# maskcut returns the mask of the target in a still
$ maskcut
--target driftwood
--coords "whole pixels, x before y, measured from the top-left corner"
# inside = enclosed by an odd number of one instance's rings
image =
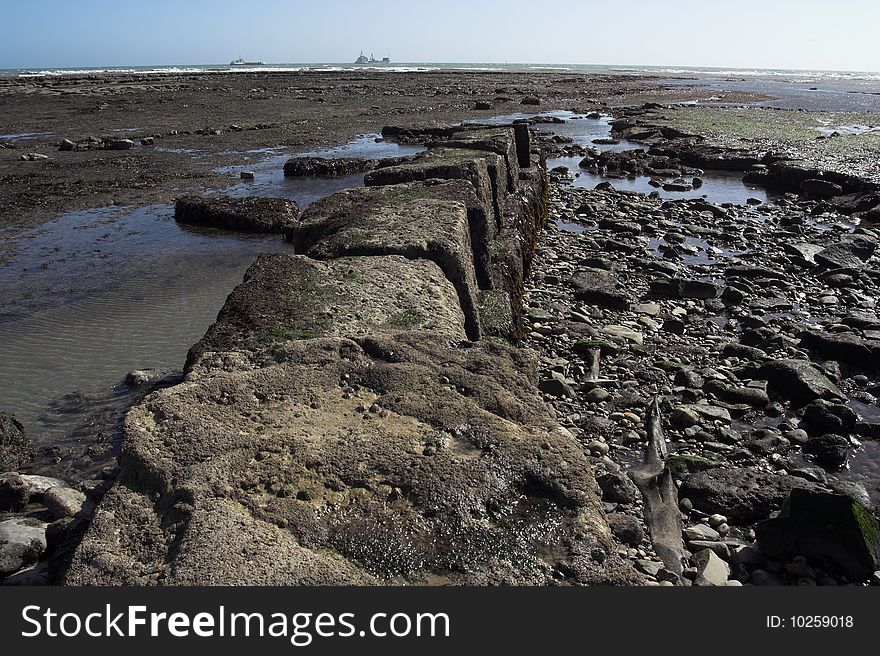
[[[599,379],[600,371],[600,349],[589,349],[586,359],[589,369],[586,375],[588,381],[595,381]]]
[[[677,491],[670,471],[666,464],[668,454],[662,427],[662,420],[659,405],[659,399],[655,397],[648,409],[646,420],[648,439],[645,458],[643,465],[630,470],[628,474],[640,491],[644,502],[644,516],[655,551],[665,564],[666,569],[680,576],[683,570],[684,548],[682,537],[683,527],[679,508]]]

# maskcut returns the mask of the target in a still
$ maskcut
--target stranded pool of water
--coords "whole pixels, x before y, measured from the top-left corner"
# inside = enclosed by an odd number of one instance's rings
[[[286,178],[283,173],[284,162],[293,157],[346,158],[357,158],[375,160],[414,155],[424,151],[424,147],[398,144],[384,141],[379,134],[361,135],[341,146],[298,153],[285,152],[281,147],[247,151],[257,159],[253,164],[231,166],[218,168],[217,172],[239,176],[242,171],[252,171],[255,175],[255,180],[235,185],[223,191],[230,195],[240,197],[247,196],[276,197],[295,201],[301,211],[316,200],[345,189],[362,186],[366,172],[333,178],[315,177]]]
[[[547,165],[550,169],[560,166],[566,166],[575,177],[571,185],[577,188],[593,188],[601,182],[610,182],[615,189],[649,194],[655,192],[663,199],[692,199],[703,198],[716,204],[731,203],[744,206],[750,198],[759,200],[763,203],[768,202],[769,197],[765,189],[755,186],[747,185],[742,182],[742,174],[733,172],[708,171],[699,177],[704,181],[702,186],[687,192],[675,192],[653,187],[649,183],[650,178],[642,176],[635,178],[619,178],[602,176],[579,168],[580,157],[560,157],[547,160]]]
[[[48,132],[38,132],[36,133],[22,133],[4,134],[0,134],[0,140],[5,141],[11,141],[35,139],[35,138],[43,136],[49,136],[54,133]]]
[[[64,417],[53,410],[57,400],[73,392],[102,397],[131,370],[145,368],[181,369],[189,347],[203,335],[230,292],[241,280],[244,272],[259,253],[284,250],[285,245],[280,238],[178,226],[170,206],[155,206],[123,211],[113,208],[71,213],[21,235],[12,256],[0,269],[0,403],[21,420],[37,443],[59,442],[74,426],[77,416]]]

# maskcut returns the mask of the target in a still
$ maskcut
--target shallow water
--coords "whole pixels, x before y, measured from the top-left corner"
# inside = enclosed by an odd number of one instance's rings
[[[705,88],[709,92],[733,91],[765,94],[779,99],[758,102],[753,105],[785,109],[838,112],[880,112],[880,81],[876,76],[856,77],[832,77],[820,74],[812,75],[762,76],[738,77],[735,70],[728,76],[700,76],[701,79],[671,78],[660,81],[671,86],[693,86]]]
[[[742,182],[743,173],[722,171],[707,171],[699,176],[703,181],[703,186],[688,192],[672,192],[651,186],[649,177],[621,178],[596,174],[579,168],[582,157],[552,157],[547,160],[548,169],[564,166],[575,176],[572,185],[581,188],[593,188],[601,182],[609,182],[618,190],[649,194],[656,191],[662,198],[675,199],[687,199],[704,198],[716,204],[731,203],[744,205],[750,197],[766,203],[769,198],[766,190],[754,185],[747,185]],[[594,140],[611,138],[611,128],[610,117],[604,116],[599,119],[590,119],[580,114],[562,110],[538,113],[519,113],[493,117],[479,122],[491,124],[505,124],[516,120],[538,116],[562,118],[564,123],[540,123],[533,126],[536,131],[571,138],[575,144],[590,148],[597,148],[601,151],[619,152],[638,149],[647,150],[647,145],[622,140],[617,144],[593,144]]]
[[[62,444],[91,410],[121,408],[132,395],[120,382],[130,370],[147,368],[180,369],[189,349],[207,330],[228,296],[258,254],[288,249],[279,236],[256,235],[178,225],[173,218],[173,207],[164,205],[130,209],[110,207],[71,213],[19,235],[14,241],[5,242],[0,276],[0,407],[16,414],[37,444]],[[365,173],[336,178],[283,178],[283,164],[292,154],[277,146],[247,152],[254,164],[220,169],[238,177],[242,169],[256,172],[256,181],[233,185],[231,195],[280,197],[295,200],[302,209],[315,200],[345,188],[362,186]],[[297,154],[302,156],[382,158],[415,154],[424,148],[377,141],[380,135],[366,135],[334,148]]]
[[[757,199],[764,203],[770,199],[766,190],[757,186],[747,185],[742,182],[742,173],[718,171],[707,171],[699,177],[703,180],[703,186],[688,192],[673,192],[654,187],[649,184],[650,178],[643,176],[635,178],[618,178],[602,176],[578,168],[581,157],[560,157],[547,160],[548,169],[563,166],[567,167],[575,177],[572,183],[573,187],[592,188],[602,182],[610,182],[616,190],[637,192],[647,194],[657,192],[661,198],[672,199],[692,199],[703,198],[717,204],[730,203],[744,206],[749,198]]]
[[[536,117],[547,117],[563,119],[564,123],[538,123],[532,126],[535,131],[547,134],[553,134],[572,139],[574,143],[587,147],[595,147],[603,151],[622,151],[642,148],[646,146],[624,140],[617,144],[596,145],[591,142],[596,139],[606,139],[610,137],[611,131],[611,116],[604,116],[598,119],[592,119],[580,114],[565,110],[554,110],[545,112],[516,113],[497,116],[476,120],[471,122],[492,125],[501,125],[508,124],[514,121]]]
[[[335,178],[313,177],[285,178],[283,171],[284,163],[292,157],[348,158],[381,159],[413,155],[424,151],[424,147],[398,144],[382,140],[378,133],[360,136],[345,144],[336,147],[297,153],[284,152],[284,147],[267,148],[250,151],[246,154],[254,159],[253,164],[222,167],[216,170],[239,178],[242,171],[252,171],[255,175],[255,180],[241,183],[225,190],[224,193],[234,196],[252,196],[284,198],[295,201],[301,210],[316,200],[344,189],[363,186],[365,172]]]
[[[106,209],[71,213],[24,234],[17,242],[14,254],[0,270],[0,406],[15,413],[38,443],[57,441],[73,428],[78,418],[75,413],[66,418],[52,409],[63,396],[76,393],[105,398],[129,370],[145,368],[181,368],[188,349],[212,323],[229,292],[241,281],[244,272],[259,253],[282,250],[286,246],[278,236],[259,236],[179,226],[174,220],[171,206],[154,206],[132,210]]]
[[[47,132],[38,132],[36,133],[24,133],[4,134],[0,134],[0,140],[7,141],[28,140],[43,136],[49,136],[53,133]]]

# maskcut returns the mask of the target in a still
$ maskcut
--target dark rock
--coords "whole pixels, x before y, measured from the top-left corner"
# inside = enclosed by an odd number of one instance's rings
[[[613,513],[607,516],[608,523],[613,535],[624,544],[635,547],[641,545],[645,538],[645,534],[641,524],[638,519],[630,515],[619,513]]]
[[[336,177],[350,175],[368,170],[374,165],[374,161],[357,158],[340,158],[334,159],[315,157],[296,157],[287,161],[284,166],[284,177]]]
[[[171,373],[169,370],[159,369],[148,369],[144,370],[135,370],[128,373],[123,381],[130,387],[140,387],[151,384],[163,379]]]
[[[491,110],[494,106],[492,102],[486,101],[476,101],[474,108],[476,110]]]
[[[840,435],[845,435],[851,432],[855,426],[858,419],[857,413],[847,405],[829,402],[822,399],[817,399],[809,404],[804,410],[804,416],[815,433],[836,433]]]
[[[805,453],[811,454],[815,458],[816,462],[826,467],[833,469],[841,468],[846,464],[850,445],[848,439],[840,435],[830,434],[826,434],[821,436],[810,438],[803,447]]]
[[[58,150],[64,152],[74,151],[76,147],[76,143],[68,139],[63,139],[58,146]]]
[[[129,139],[115,139],[107,142],[106,148],[110,150],[128,150],[134,147],[135,142]]]
[[[850,333],[828,333],[817,330],[810,330],[800,333],[801,347],[826,358],[831,358],[861,368],[872,368],[880,366],[880,340],[864,338]]]
[[[697,280],[677,279],[673,279],[668,281],[653,281],[650,285],[651,291],[654,293],[682,299],[713,299],[719,297],[723,288],[715,283]]]
[[[864,438],[874,440],[880,440],[880,423],[862,422],[857,422],[853,429],[852,433]]]
[[[762,361],[768,358],[767,353],[761,349],[734,342],[725,345],[721,352],[724,357],[734,357],[746,360]]]
[[[613,273],[599,270],[582,270],[575,273],[569,282],[575,290],[575,299],[593,305],[614,309],[628,309],[631,300],[626,290]]]
[[[0,521],[0,578],[4,577],[37,562],[42,555],[46,548],[46,523],[23,517]]]
[[[825,180],[815,178],[804,180],[800,185],[800,190],[807,195],[823,198],[828,198],[841,195],[844,189],[838,184]]]
[[[4,474],[0,474],[0,513],[5,512],[17,512],[23,510],[26,506],[30,497],[29,487],[26,481],[19,475],[15,473],[8,473]]]
[[[298,214],[297,205],[291,201],[273,198],[237,198],[221,195],[214,195],[206,197],[185,197],[178,200],[175,206],[175,220],[180,223],[199,226],[206,226],[250,232],[277,233],[289,234],[294,227]]]
[[[806,404],[816,399],[837,400],[845,399],[843,393],[820,371],[808,361],[801,360],[782,359],[765,362],[757,372],[760,378],[768,381],[771,392],[798,403]]]
[[[729,286],[724,288],[721,297],[724,302],[733,305],[740,305],[746,298],[746,294],[739,289]]]
[[[679,492],[679,496],[689,498],[696,509],[708,514],[720,513],[728,517],[731,522],[749,523],[768,517],[771,512],[780,508],[788,495],[793,488],[821,489],[818,485],[797,477],[776,474],[756,468],[732,468],[730,469],[712,469],[696,473],[685,479]]]
[[[867,580],[880,564],[880,525],[867,509],[849,496],[801,489],[793,489],[778,517],[759,523],[755,529],[759,546],[764,553],[775,558],[798,556],[829,561],[854,581]]]
[[[540,99],[534,96],[525,96],[521,101],[521,105],[527,105],[536,106],[541,104]]]
[[[694,298],[701,299],[718,298],[721,294],[721,287],[713,283],[700,280],[680,280],[678,288],[678,294],[679,298]]]
[[[859,269],[863,267],[865,262],[873,255],[876,248],[876,242],[862,237],[855,238],[832,245],[815,254],[814,259],[817,264],[830,269]]]
[[[10,414],[0,411],[0,472],[18,471],[31,461],[34,455],[33,447],[25,432],[24,426]]]
[[[691,474],[719,467],[723,463],[700,456],[684,454],[671,454],[667,460],[667,466],[675,479],[683,479]]]
[[[617,503],[632,503],[640,496],[637,488],[627,475],[621,472],[606,472],[596,478],[602,492],[605,500]]]
[[[702,389],[705,383],[705,379],[690,368],[681,368],[676,373],[674,377],[674,384],[680,386],[686,387],[690,389]]]
[[[704,388],[706,392],[714,394],[723,401],[734,404],[741,403],[761,407],[766,406],[770,401],[766,390],[759,387],[739,386],[728,384],[722,381],[716,380],[708,381]]]
[[[552,373],[556,374],[553,377],[540,381],[538,386],[540,390],[557,398],[566,398],[573,399],[577,397],[576,393],[560,374]]]

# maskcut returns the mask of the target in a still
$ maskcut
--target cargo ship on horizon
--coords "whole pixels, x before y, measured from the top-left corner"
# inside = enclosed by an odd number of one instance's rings
[[[354,63],[357,64],[390,64],[390,57],[386,56],[380,60],[375,59],[372,53],[368,59],[364,54],[362,50],[360,54]]]

